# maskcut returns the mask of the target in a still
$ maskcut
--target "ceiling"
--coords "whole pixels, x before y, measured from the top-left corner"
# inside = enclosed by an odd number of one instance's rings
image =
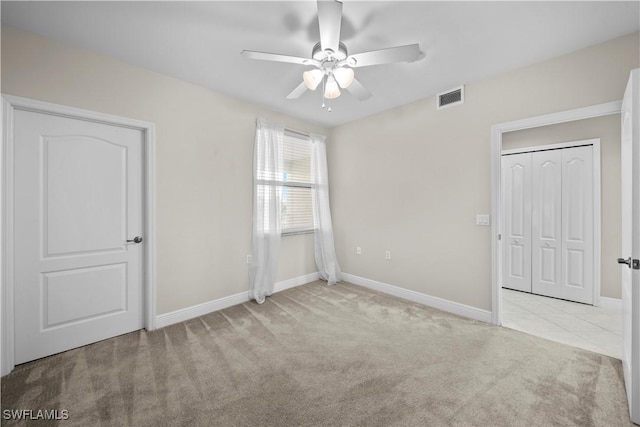
[[[316,1],[121,2],[1,2],[2,23],[32,32],[186,81],[327,127],[332,127],[445,91],[464,83],[470,83],[640,30],[640,2],[577,2],[496,2],[364,1],[344,0],[341,40],[354,53],[418,42],[425,56],[417,62],[383,65],[355,69],[357,79],[374,94],[370,99],[360,102],[347,93],[332,101],[332,112],[321,109],[321,91],[308,91],[298,100],[286,100],[285,96],[302,81],[304,66],[246,59],[240,56],[241,49],[264,51],[309,58],[313,45],[319,40]]]

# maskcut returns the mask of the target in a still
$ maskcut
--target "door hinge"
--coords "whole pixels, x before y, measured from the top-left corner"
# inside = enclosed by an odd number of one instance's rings
[[[632,268],[636,270],[640,270],[640,260],[636,259],[633,259],[632,262]]]
[[[498,234],[498,240],[501,240],[501,234]]]

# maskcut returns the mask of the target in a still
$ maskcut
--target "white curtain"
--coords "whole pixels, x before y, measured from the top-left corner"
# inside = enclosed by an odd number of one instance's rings
[[[341,280],[341,271],[336,257],[331,216],[330,208],[325,136],[311,134],[312,149],[311,162],[313,213],[314,221],[315,259],[320,278],[332,285]]]
[[[281,196],[281,185],[283,166],[283,150],[284,126],[268,122],[260,117],[256,123],[256,131],[254,145],[254,193],[253,208],[252,257],[249,271],[250,281],[250,297],[260,304],[264,302],[266,297],[272,294],[277,274],[281,232],[280,222]]]

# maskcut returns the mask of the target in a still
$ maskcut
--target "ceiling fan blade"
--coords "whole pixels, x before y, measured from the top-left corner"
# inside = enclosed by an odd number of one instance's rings
[[[342,12],[343,5],[340,1],[330,0],[317,0],[319,28],[321,48],[324,52],[329,49],[334,53],[338,52],[341,28]]]
[[[398,62],[411,62],[417,60],[421,53],[422,53],[418,44],[412,44],[410,45],[401,46],[377,50],[351,55],[346,59],[346,63],[352,67],[362,67],[383,64]]]
[[[346,89],[358,99],[361,101],[363,101],[371,97],[372,93],[367,89],[356,79],[354,79],[350,86]]]
[[[296,99],[300,97],[307,89],[307,87],[304,81],[299,85],[288,95],[287,95],[286,99]]]
[[[309,58],[296,57],[292,56],[271,53],[254,51],[246,50],[241,51],[241,55],[247,58],[259,60],[263,60],[280,62],[291,63],[302,65],[310,65],[319,66],[321,65],[319,61]]]

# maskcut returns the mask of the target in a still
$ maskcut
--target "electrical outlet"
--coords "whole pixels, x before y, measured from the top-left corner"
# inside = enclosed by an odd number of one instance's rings
[[[362,251],[360,246],[357,246],[356,249],[356,253],[357,255],[361,255]]]
[[[247,264],[251,264],[252,260],[252,256],[249,254],[247,255],[246,256],[246,262]]]
[[[386,251],[385,254],[385,260],[391,260],[391,251]]]

